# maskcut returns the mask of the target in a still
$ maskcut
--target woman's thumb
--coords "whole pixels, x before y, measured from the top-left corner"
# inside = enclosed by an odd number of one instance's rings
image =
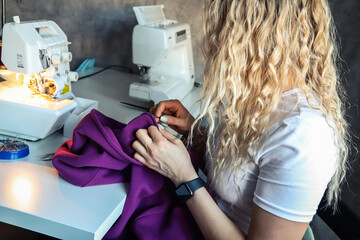
[[[174,126],[181,127],[181,122],[185,120],[172,116],[168,115],[164,115],[160,117],[160,122],[164,123],[168,125],[172,125]]]

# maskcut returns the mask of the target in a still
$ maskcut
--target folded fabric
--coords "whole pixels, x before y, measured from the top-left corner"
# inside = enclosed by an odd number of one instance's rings
[[[83,118],[74,131],[72,140],[66,141],[56,152],[53,159],[53,165],[64,179],[77,186],[88,186],[124,182],[129,182],[129,189],[122,214],[105,236],[104,239],[152,239],[157,240],[174,238],[175,239],[204,239],[186,205],[179,203],[176,199],[174,184],[167,178],[144,166],[133,158],[134,151],[131,145],[136,138],[135,131],[141,128],[147,128],[152,125],[158,126],[152,114],[145,113],[134,119],[126,125],[108,117],[96,110],[92,110],[88,115]],[[190,151],[193,163],[196,163],[196,154]]]

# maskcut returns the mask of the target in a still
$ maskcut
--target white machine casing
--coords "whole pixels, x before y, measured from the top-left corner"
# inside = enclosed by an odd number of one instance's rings
[[[53,80],[56,85],[56,91],[53,96],[67,98],[66,93],[71,93],[71,81],[77,81],[78,74],[70,71],[70,63],[72,59],[72,55],[68,50],[69,43],[65,34],[55,22],[46,20],[40,21],[35,21],[21,22],[15,19],[15,22],[5,24],[3,28],[2,50],[2,54],[1,58],[7,69],[16,72],[31,75],[29,74],[41,73],[43,77]]]
[[[72,111],[76,108],[77,104],[75,101],[66,99],[59,103],[45,103],[41,104],[29,101],[21,103],[18,101],[5,100],[0,98],[0,107],[1,111],[0,124],[0,134],[1,134],[34,141],[45,138],[52,133],[62,128],[66,120],[71,115]]]
[[[148,80],[132,83],[130,86],[130,96],[136,98],[147,101],[154,101],[155,104],[162,100],[173,99],[181,99],[187,95],[193,87],[195,81],[190,26],[187,24],[165,19],[162,9],[163,5],[156,6],[134,7],[134,10],[138,19],[139,24],[134,27],[132,39],[133,59],[133,63],[141,67],[148,67]],[[151,17],[143,17],[143,15],[147,15]],[[149,22],[144,22],[145,18]],[[142,16],[140,20],[138,15]]]
[[[2,49],[1,59],[7,69],[0,71],[0,75],[7,81],[0,81],[0,107],[1,111],[0,124],[0,134],[23,138],[30,140],[36,140],[44,138],[62,127],[70,115],[83,99],[75,99],[71,91],[71,81],[77,81],[78,77],[77,73],[71,72],[69,63],[72,59],[72,55],[68,50],[69,43],[65,34],[55,22],[46,20],[36,21],[20,22],[19,17],[14,17],[14,22],[5,24],[3,28]],[[56,86],[56,91],[46,94],[35,96],[29,89],[29,81],[35,76],[41,77],[41,79],[47,79]],[[97,108],[97,102],[92,105]]]

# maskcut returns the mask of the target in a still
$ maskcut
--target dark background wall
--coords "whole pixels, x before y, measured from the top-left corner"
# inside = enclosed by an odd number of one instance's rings
[[[133,6],[141,5],[164,4],[166,17],[189,23],[191,27],[193,47],[197,81],[200,81],[203,68],[203,61],[200,46],[202,26],[202,0],[112,0],[78,0],[74,1],[68,0],[7,0],[7,21],[12,21],[12,16],[19,15],[22,20],[33,20],[46,19],[55,21],[67,35],[71,42],[70,49],[74,57],[71,67],[76,68],[85,58],[95,58],[97,65],[104,66],[112,64],[119,64],[132,67],[135,71],[136,67],[131,63],[131,35],[133,27],[136,23],[136,19],[132,9]],[[347,118],[351,126],[352,138],[356,147],[360,148],[359,93],[360,95],[360,0],[329,0],[338,31],[341,48],[341,56],[343,60],[343,67],[341,73],[348,96],[347,109]],[[350,158],[352,169],[349,173],[348,184],[344,184],[342,197],[351,210],[360,214],[360,169],[359,156],[354,153]]]
[[[341,74],[345,84],[345,88],[348,95],[347,110],[347,117],[352,135],[353,145],[360,150],[360,124],[359,107],[360,85],[360,19],[360,0],[332,0],[331,5],[332,11],[337,28],[340,42],[340,53],[343,61]],[[350,163],[352,168],[349,172],[348,177],[348,184],[344,184],[342,196],[345,202],[349,204],[350,208],[356,211],[360,216],[360,166],[359,155],[353,148],[353,152],[350,158]]]

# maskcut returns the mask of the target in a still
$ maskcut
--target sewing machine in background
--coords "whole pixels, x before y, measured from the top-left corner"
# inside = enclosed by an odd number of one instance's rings
[[[14,22],[5,24],[3,28],[1,59],[7,70],[1,70],[0,74],[3,79],[0,83],[0,133],[30,140],[36,140],[44,138],[64,126],[64,135],[71,135],[72,130],[82,116],[93,108],[97,108],[97,102],[87,99],[75,98],[71,91],[71,82],[78,80],[78,73],[70,71],[70,62],[73,56],[68,50],[69,43],[65,34],[54,21],[36,21],[20,22],[19,17],[14,17]]]
[[[134,27],[132,39],[133,59],[133,63],[139,66],[141,76],[139,82],[135,82],[130,85],[129,96],[146,101],[153,101],[155,104],[162,100],[175,99],[181,99],[186,96],[194,86],[194,68],[191,39],[190,25],[171,20],[166,19],[163,11],[164,5],[157,5],[155,6],[141,6],[133,8],[137,18],[138,24]]]

